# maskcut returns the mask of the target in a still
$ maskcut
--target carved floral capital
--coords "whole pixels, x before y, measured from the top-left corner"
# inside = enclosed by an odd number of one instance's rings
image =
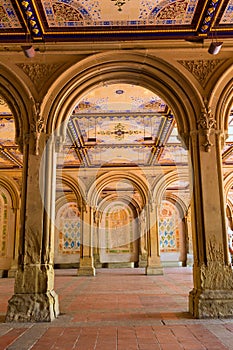
[[[202,112],[200,117],[197,123],[200,131],[201,129],[205,137],[205,141],[202,145],[204,148],[206,152],[210,152],[211,146],[213,146],[213,145],[210,141],[210,135],[213,130],[216,129],[216,121],[214,118],[210,108],[207,103],[207,101],[204,102],[204,107],[202,108]]]

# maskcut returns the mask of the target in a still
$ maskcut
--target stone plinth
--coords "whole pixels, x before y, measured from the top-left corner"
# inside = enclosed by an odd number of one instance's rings
[[[163,275],[163,269],[164,268],[160,267],[147,266],[146,269],[146,275]]]
[[[49,322],[54,320],[59,314],[59,309],[58,296],[54,291],[50,291],[44,294],[43,293],[27,294],[14,294],[8,302],[8,308],[6,316],[6,322]]]
[[[210,290],[200,291],[192,290],[189,295],[189,309],[192,314],[196,318],[224,318],[233,316],[233,291],[227,290]]]
[[[77,275],[80,276],[95,276],[96,272],[95,273],[95,268],[90,266],[83,266],[79,268],[77,272]]]

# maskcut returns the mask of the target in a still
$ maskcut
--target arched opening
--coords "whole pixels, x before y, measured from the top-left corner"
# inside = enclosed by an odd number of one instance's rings
[[[8,104],[1,94],[0,96],[0,174],[0,228],[0,277],[12,277],[14,276],[18,266],[19,234],[20,226],[19,228],[20,219],[19,211],[20,209],[20,198],[22,179],[23,156],[15,140],[20,131],[16,128],[18,124]]]
[[[116,81],[103,83],[100,87],[94,87],[75,103],[73,110],[65,124],[61,124],[62,132],[56,130],[57,134],[62,134],[64,139],[62,150],[58,154],[58,173],[69,173],[77,182],[81,181],[87,194],[86,205],[91,207],[93,217],[89,223],[93,238],[92,244],[95,267],[112,266],[110,263],[125,265],[140,266],[150,253],[144,249],[145,243],[149,239],[149,231],[157,220],[156,211],[152,217],[149,213],[153,206],[150,193],[153,189],[154,184],[161,177],[168,177],[172,171],[174,180],[179,185],[179,167],[188,173],[187,153],[178,137],[177,124],[172,110],[163,99],[152,91],[142,85]],[[131,227],[125,231],[125,235],[132,230],[128,237],[129,242],[125,242],[124,249],[119,246],[112,246],[114,240],[110,243],[111,251],[106,247],[106,253],[100,245],[109,242],[108,232],[112,238],[113,226],[114,207],[117,208],[117,215],[123,214],[120,226],[115,231],[120,237],[120,230],[124,231],[123,219],[124,215],[128,217]],[[145,218],[145,228],[141,218],[144,210]],[[134,247],[130,247],[133,240],[138,240]],[[132,173],[136,177],[132,183],[130,177]],[[135,184],[144,183],[139,190]],[[120,250],[124,251],[125,255],[120,254]],[[130,251],[134,252],[130,258]],[[105,235],[105,243],[102,242]],[[119,241],[116,236],[115,242]],[[146,243],[148,249],[150,245]]]

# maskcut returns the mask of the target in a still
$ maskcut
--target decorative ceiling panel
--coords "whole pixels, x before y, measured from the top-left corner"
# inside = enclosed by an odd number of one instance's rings
[[[224,12],[223,13],[219,22],[219,24],[230,25],[232,25],[233,23],[233,0],[230,0],[227,5]]]
[[[159,164],[163,165],[168,164],[179,164],[188,165],[188,154],[186,150],[180,145],[176,144],[177,145],[169,145],[167,144],[164,149],[161,155],[159,160]]]
[[[12,1],[8,0],[0,0],[0,28],[3,29],[7,30],[22,28],[18,15],[12,3]]]
[[[0,117],[0,131],[1,129],[0,136],[0,144],[3,145],[8,145],[15,146],[14,140],[15,132],[15,125],[14,120],[11,115],[11,117]]]
[[[132,26],[136,26],[179,25],[191,25],[198,2],[198,0],[185,0],[175,1],[165,0],[161,1],[135,0],[118,1],[110,0],[101,0],[97,1],[93,0],[80,1],[74,0],[49,0],[51,1],[43,0],[41,2],[49,29],[50,28],[55,27],[69,27],[71,28],[79,26],[84,27],[98,27],[123,26],[127,27]]]
[[[233,24],[232,15],[233,9],[232,0],[125,0],[29,0],[0,0],[0,38],[2,42],[17,41],[25,41],[30,35],[31,40],[50,41],[59,41],[63,42],[72,40],[79,41],[90,39],[94,40],[155,39],[185,38],[191,35],[209,37],[218,30],[218,37],[231,37],[233,33]]]
[[[105,83],[103,86],[96,88],[85,96],[82,99],[77,105],[74,110],[73,114],[82,113],[96,113],[101,112],[105,113],[124,112],[124,113],[131,112],[139,112],[146,113],[144,112],[166,113],[168,108],[165,102],[157,95],[149,90],[137,85],[129,84],[109,84]]]

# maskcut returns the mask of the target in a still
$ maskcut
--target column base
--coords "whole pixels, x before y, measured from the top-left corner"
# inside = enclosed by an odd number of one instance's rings
[[[58,297],[55,291],[50,291],[46,293],[38,293],[14,294],[8,302],[8,308],[5,320],[7,322],[50,322],[54,320],[59,314],[59,306]]]
[[[147,266],[145,271],[146,275],[163,275],[163,269],[164,268],[160,267]]]
[[[148,258],[147,254],[142,254],[140,255],[139,256],[139,260],[138,267],[141,268],[146,268],[147,264]]]
[[[233,316],[233,290],[210,290],[200,291],[193,289],[189,295],[189,312],[196,318],[224,318]]]
[[[87,266],[84,266],[80,267],[77,271],[77,275],[80,276],[94,276],[96,275],[96,271],[94,267]]]
[[[8,272],[8,278],[15,278],[16,277],[17,269],[10,269]]]

